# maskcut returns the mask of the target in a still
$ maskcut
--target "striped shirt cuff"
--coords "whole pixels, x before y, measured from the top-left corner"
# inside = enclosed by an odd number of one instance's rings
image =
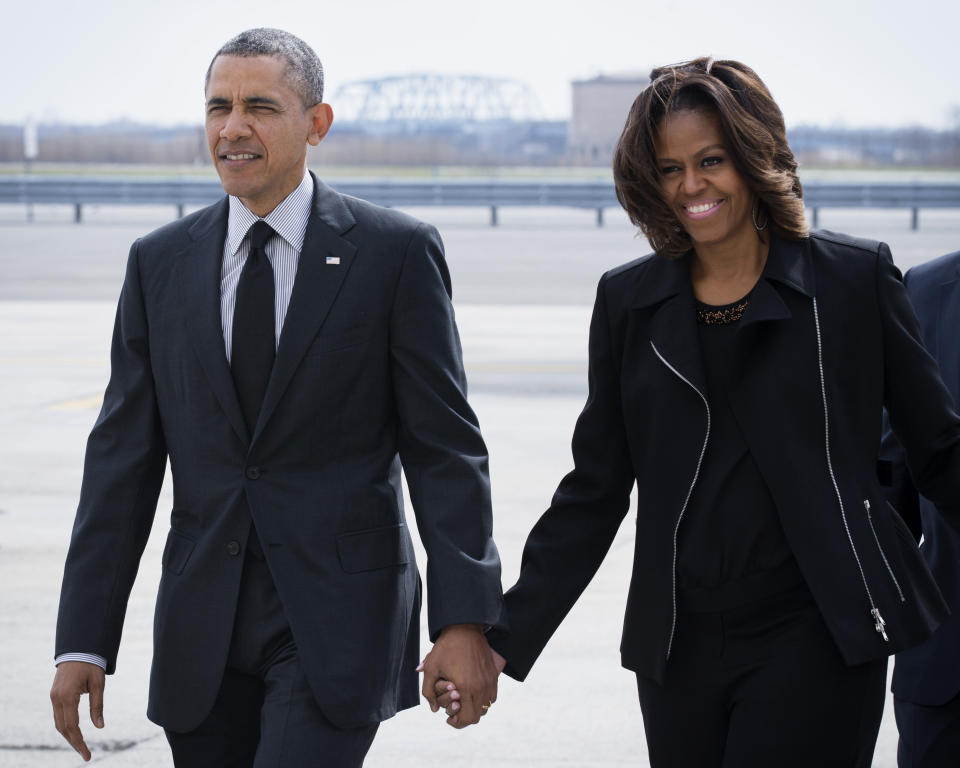
[[[55,666],[63,662],[72,661],[84,662],[97,665],[102,669],[106,670],[107,662],[105,658],[95,654],[79,653],[65,653],[55,658]]]

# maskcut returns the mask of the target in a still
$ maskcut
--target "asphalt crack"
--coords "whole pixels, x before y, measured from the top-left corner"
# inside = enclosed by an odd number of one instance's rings
[[[90,741],[88,745],[91,751],[114,752],[119,752],[127,750],[144,741],[128,740]],[[58,751],[73,751],[72,747],[68,745],[34,744],[0,744],[0,751]]]

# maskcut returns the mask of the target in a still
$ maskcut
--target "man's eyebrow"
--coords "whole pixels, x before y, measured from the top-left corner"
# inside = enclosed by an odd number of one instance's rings
[[[282,103],[268,97],[253,95],[255,96],[246,97],[242,99],[243,104],[250,106],[263,105],[267,105],[282,108]],[[211,97],[206,101],[207,106],[222,106],[231,104],[231,100],[223,97]]]
[[[268,105],[278,107],[283,106],[275,100],[268,97],[254,95],[243,99],[243,103],[247,105]]]

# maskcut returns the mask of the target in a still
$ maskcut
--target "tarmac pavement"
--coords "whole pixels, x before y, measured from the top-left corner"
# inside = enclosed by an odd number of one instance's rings
[[[0,648],[0,765],[4,768],[65,767],[83,764],[53,729],[48,693],[52,675],[53,636],[62,568],[80,484],[84,444],[108,376],[108,346],[124,257],[131,238],[157,223],[93,221],[78,227],[57,221],[30,226],[9,220],[9,210],[0,215],[0,272],[8,276],[0,286]],[[523,540],[571,464],[568,442],[585,394],[586,336],[594,285],[602,270],[646,251],[623,220],[597,231],[587,214],[549,216],[545,223],[524,212],[501,212],[501,226],[494,231],[474,210],[468,219],[432,210],[416,212],[441,224],[458,298],[457,311],[474,406],[490,450],[496,537],[503,558],[505,587],[517,578]],[[523,685],[502,677],[498,702],[479,726],[456,732],[422,705],[383,724],[366,763],[368,768],[405,768],[438,762],[465,768],[552,766],[586,768],[648,765],[634,677],[619,666],[619,639],[633,554],[630,514],[600,570]],[[117,673],[107,679],[104,731],[80,721],[97,763],[114,768],[169,768],[173,765],[161,731],[145,719],[152,613],[171,497],[164,487],[154,528],[129,605]],[[930,228],[911,234],[907,222],[865,219],[857,212],[831,226],[896,241],[894,253],[904,267],[960,247],[960,216],[924,217]],[[896,732],[889,700],[873,766],[895,767]]]
[[[0,671],[0,765],[20,768],[78,766],[82,761],[64,746],[53,728],[47,694],[52,675],[52,638],[61,573],[80,481],[83,446],[107,375],[107,348],[114,308],[110,302],[0,302],[0,367],[0,428],[6,437],[0,445],[0,625],[7,662]],[[498,702],[479,726],[456,732],[422,705],[383,724],[366,763],[369,768],[407,768],[442,759],[466,767],[574,766],[581,768],[648,765],[634,678],[619,666],[619,638],[632,557],[632,525],[626,521],[597,576],[547,648],[524,685],[503,677]],[[503,557],[505,585],[518,574],[522,542],[570,464],[568,442],[584,393],[531,394],[536,379],[554,371],[571,378],[584,375],[588,306],[516,307],[469,305],[458,308],[465,358],[475,394],[471,397],[490,449],[496,536]],[[163,490],[158,516],[129,605],[117,674],[107,680],[104,732],[84,726],[97,762],[113,768],[167,768],[172,765],[162,732],[145,719],[152,611],[171,495]],[[875,766],[892,766],[895,734],[887,721]]]

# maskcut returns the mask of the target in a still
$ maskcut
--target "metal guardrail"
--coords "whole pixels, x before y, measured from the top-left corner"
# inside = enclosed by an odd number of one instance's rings
[[[386,180],[342,179],[328,182],[340,192],[392,207],[447,206],[490,207],[492,225],[497,225],[497,208],[505,206],[550,206],[592,209],[597,212],[597,224],[602,225],[604,208],[619,207],[612,183],[604,182],[451,179],[437,180]],[[218,180],[178,178],[93,178],[19,175],[0,177],[0,204],[66,204],[74,206],[76,222],[82,221],[82,206],[91,204],[174,205],[181,217],[186,207],[209,204],[220,198],[223,192]],[[812,211],[814,227],[818,224],[819,209],[827,207],[856,208],[909,208],[912,212],[912,229],[918,229],[920,208],[960,208],[960,183],[809,183],[804,185],[805,206]]]
[[[805,207],[813,211],[813,227],[818,227],[819,209],[829,207],[854,208],[911,208],[911,229],[916,230],[919,225],[919,210],[925,208],[960,208],[960,184],[915,182],[911,183],[884,183],[862,184],[834,183],[803,184]]]

